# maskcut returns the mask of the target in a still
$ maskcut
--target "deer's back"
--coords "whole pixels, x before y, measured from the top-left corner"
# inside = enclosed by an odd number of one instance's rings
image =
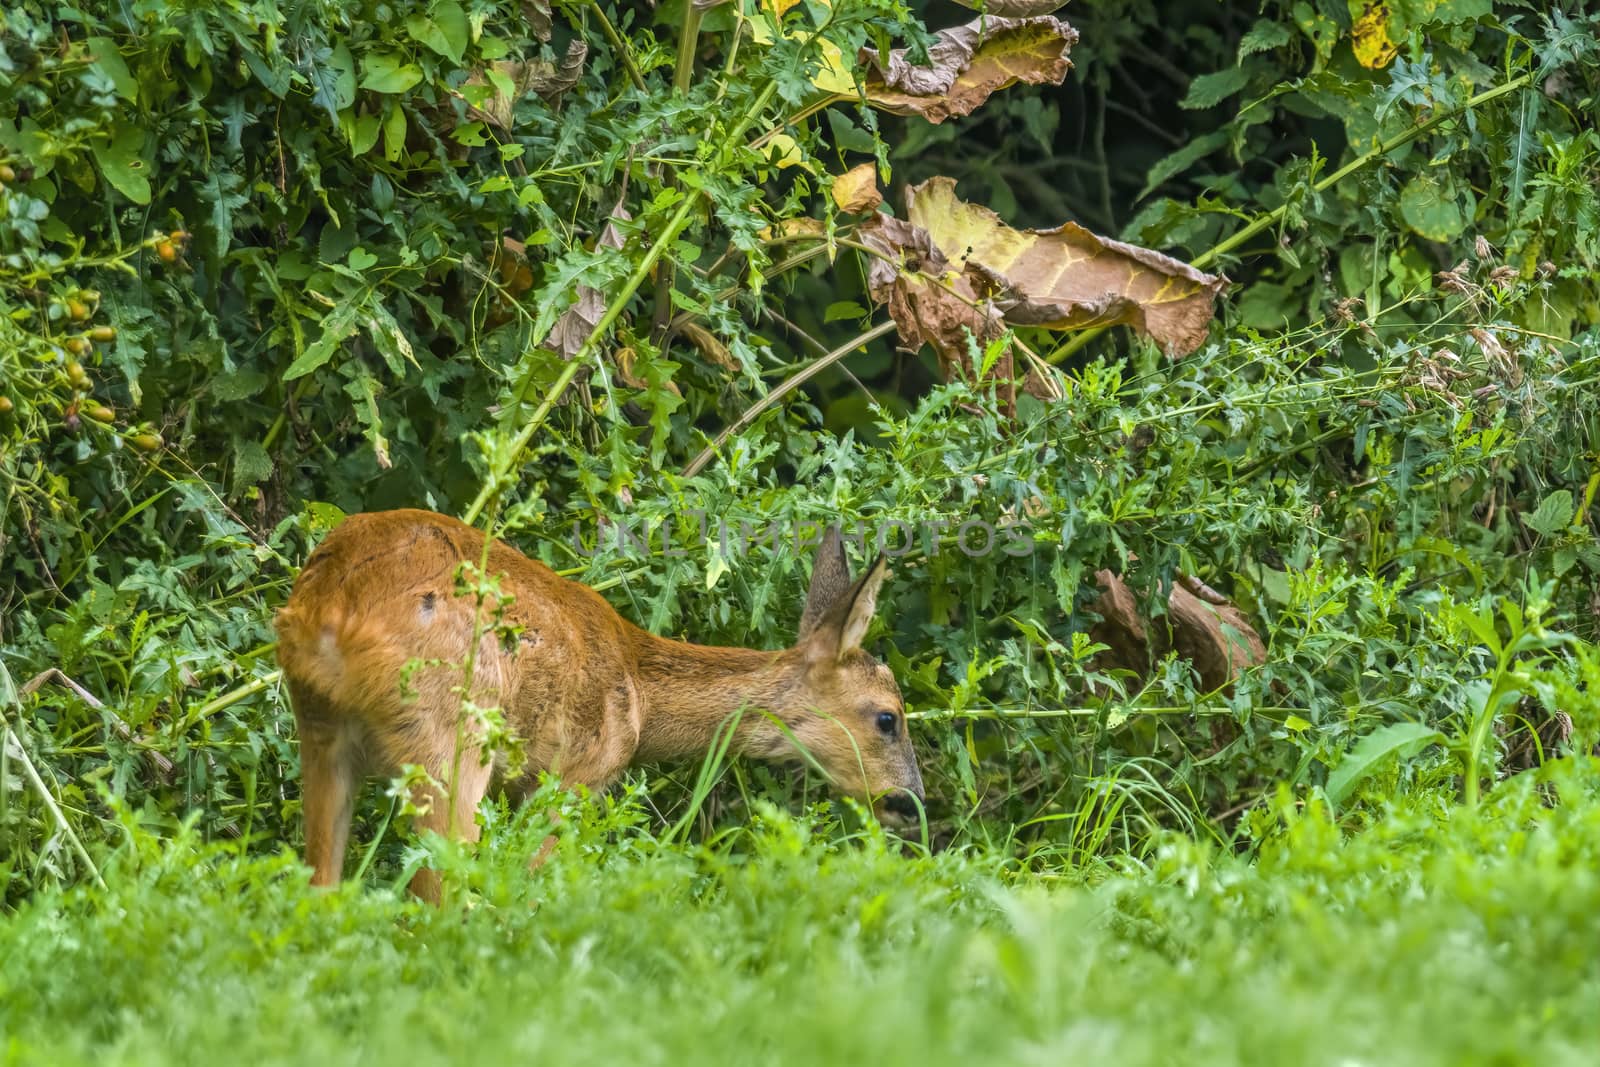
[[[397,765],[418,739],[455,731],[468,660],[472,660],[470,696],[476,704],[500,707],[529,748],[528,774],[552,767],[581,780],[607,779],[627,764],[637,743],[642,710],[634,674],[635,643],[631,628],[594,590],[563,578],[496,539],[490,547],[486,574],[497,577],[506,601],[487,600],[481,609],[473,595],[457,596],[456,572],[461,562],[480,563],[484,534],[451,517],[407,509],[350,516],[312,553],[276,623],[284,678],[299,691],[313,693],[322,715],[356,721],[371,734],[377,764]],[[472,657],[475,624],[480,637]]]

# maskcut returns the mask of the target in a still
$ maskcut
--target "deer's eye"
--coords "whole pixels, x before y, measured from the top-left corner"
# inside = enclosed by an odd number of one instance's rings
[[[879,712],[876,717],[876,725],[880,732],[889,737],[895,736],[898,724],[896,715],[891,712]]]

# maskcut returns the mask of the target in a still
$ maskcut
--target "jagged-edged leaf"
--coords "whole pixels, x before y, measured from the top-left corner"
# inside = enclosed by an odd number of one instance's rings
[[[1559,489],[1552,492],[1543,499],[1535,512],[1524,517],[1528,526],[1544,537],[1554,537],[1570,526],[1574,515],[1574,506],[1572,493],[1566,489]]]
[[[994,296],[1009,323],[1063,330],[1126,324],[1158,342],[1171,357],[1189,353],[1205,342],[1216,298],[1229,284],[1224,276],[1207,274],[1161,253],[1100,237],[1071,222],[1051,230],[1014,230],[987,208],[957,199],[954,179],[937,177],[907,189],[907,219],[926,231],[955,269],[980,280],[976,290]]]
[[[918,115],[934,123],[969,114],[994,93],[1017,82],[1059,85],[1072,67],[1068,54],[1079,35],[1064,21],[1049,15],[1026,18],[986,17],[937,33],[937,42],[927,49],[927,65],[912,64],[907,49],[892,50],[883,62],[873,48],[861,48],[857,60],[869,68],[864,91],[873,106],[899,114]]]

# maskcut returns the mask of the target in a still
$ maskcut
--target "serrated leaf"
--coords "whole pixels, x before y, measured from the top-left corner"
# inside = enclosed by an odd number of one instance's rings
[[[141,127],[119,124],[113,127],[109,140],[96,140],[93,149],[94,158],[106,180],[123,195],[136,204],[144,205],[150,203],[151,193],[147,162],[142,158],[146,135]]]
[[[254,439],[235,441],[234,456],[234,484],[236,489],[260,483],[271,476],[273,468],[272,459],[260,442]]]
[[[1532,514],[1525,516],[1525,521],[1528,526],[1546,538],[1556,537],[1571,525],[1574,515],[1574,505],[1572,493],[1566,489],[1558,489],[1547,495]]]
[[[1437,730],[1423,724],[1406,722],[1381,727],[1362,738],[1329,775],[1325,789],[1328,801],[1336,807],[1342,805],[1353,789],[1391,755],[1406,756],[1413,755],[1427,745],[1442,741],[1443,737]]]
[[[322,332],[316,341],[309,345],[284,373],[283,380],[290,381],[311,373],[327,363],[341,344],[356,332],[360,301],[347,298],[340,301],[322,321]]]
[[[1250,55],[1278,48],[1290,42],[1290,33],[1286,26],[1269,19],[1259,19],[1241,39],[1237,51],[1237,59],[1242,60]]]
[[[336,121],[339,113],[355,102],[356,86],[354,61],[347,47],[342,42],[332,48],[319,48],[310,61],[309,77],[314,88],[313,103],[326,110]]]
[[[1241,65],[1198,76],[1191,80],[1186,94],[1179,106],[1186,109],[1206,109],[1214,106],[1243,89],[1249,81],[1249,72]]]

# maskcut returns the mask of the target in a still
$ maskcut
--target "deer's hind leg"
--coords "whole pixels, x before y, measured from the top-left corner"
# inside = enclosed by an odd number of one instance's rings
[[[459,672],[449,668],[426,671],[414,699],[401,701],[384,727],[374,729],[374,742],[382,761],[395,772],[408,763],[422,767],[429,779],[413,786],[411,800],[419,811],[412,824],[417,831],[431,831],[445,837],[476,843],[481,837],[475,814],[491,783],[494,767],[486,758],[481,729],[467,717],[459,689],[451,684],[460,680]],[[413,876],[409,889],[422,900],[439,904],[442,884],[436,871],[422,868]],[[473,697],[480,706],[495,702],[498,694],[484,690]]]
[[[292,681],[287,684],[295,717],[301,758],[302,796],[306,864],[313,868],[312,886],[336,886],[341,879],[355,798],[361,775],[360,723],[335,713],[331,705],[311,690]]]

